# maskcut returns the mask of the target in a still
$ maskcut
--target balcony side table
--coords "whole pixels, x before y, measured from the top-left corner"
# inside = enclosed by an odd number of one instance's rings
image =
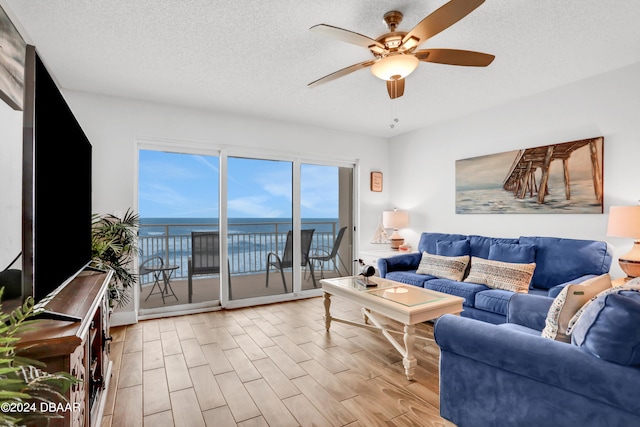
[[[179,300],[172,288],[170,283],[170,279],[174,271],[178,269],[179,265],[156,265],[147,267],[148,271],[153,274],[154,282],[150,292],[144,301],[147,301],[150,296],[160,294],[165,305],[165,297],[173,296],[178,302]],[[160,283],[160,276],[162,275],[163,286]],[[159,292],[153,292],[157,285]]]

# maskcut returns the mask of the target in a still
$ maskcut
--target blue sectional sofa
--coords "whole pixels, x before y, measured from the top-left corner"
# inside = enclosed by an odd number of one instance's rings
[[[381,277],[462,297],[465,299],[461,316],[498,324],[506,322],[508,302],[515,292],[499,289],[493,289],[483,284],[462,282],[416,273],[424,250],[430,254],[450,256],[463,255],[505,262],[519,263],[536,262],[528,294],[545,296],[554,298],[566,284],[577,283],[608,272],[612,261],[611,249],[606,242],[548,237],[524,236],[517,238],[497,238],[474,235],[431,233],[421,234],[417,253],[405,254],[378,260],[378,267]]]
[[[440,412],[442,417],[461,427],[542,426],[566,427],[640,426],[640,402],[636,390],[640,382],[640,297],[638,289],[631,291],[614,288],[609,295],[600,294],[587,308],[574,327],[571,343],[542,338],[540,334],[553,298],[518,294],[509,301],[508,323],[497,325],[451,315],[444,315],[436,321],[434,332],[435,341],[440,348]]]

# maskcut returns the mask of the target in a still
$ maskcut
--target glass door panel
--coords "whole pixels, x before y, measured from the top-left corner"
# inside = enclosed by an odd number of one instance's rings
[[[140,217],[139,240],[140,289],[139,307],[141,313],[167,307],[177,308],[186,304],[206,303],[219,304],[220,297],[219,252],[220,246],[216,239],[219,231],[219,157],[148,150],[139,150],[138,208]]]
[[[303,229],[314,229],[313,239],[310,251],[309,261],[302,278],[302,291],[320,287],[319,280],[326,278],[350,275],[352,271],[352,211],[352,168],[309,164],[302,164],[300,177],[301,187],[301,220]]]
[[[294,241],[292,196],[293,192],[293,162],[234,157],[227,157],[227,245],[230,274],[229,300],[234,300],[284,294],[293,292],[294,250],[299,243]]]

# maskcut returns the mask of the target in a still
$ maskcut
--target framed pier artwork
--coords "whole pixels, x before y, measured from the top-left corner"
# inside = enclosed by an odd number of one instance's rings
[[[603,150],[604,136],[524,149],[459,160],[456,161],[456,214],[528,214],[537,213],[560,214],[603,214]]]
[[[23,106],[24,77],[24,73],[26,49],[26,44],[7,15],[4,10],[0,6],[0,100],[5,101],[9,106],[15,110],[21,111]]]

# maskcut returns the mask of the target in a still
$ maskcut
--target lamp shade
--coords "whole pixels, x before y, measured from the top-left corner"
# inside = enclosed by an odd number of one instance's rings
[[[395,210],[391,211],[383,211],[383,226],[386,228],[398,229],[405,228],[409,225],[409,216],[407,211],[402,211]]]
[[[399,54],[387,56],[379,60],[372,65],[371,70],[372,74],[383,80],[397,80],[406,77],[416,69],[420,61],[414,55]]]
[[[640,239],[640,206],[612,206],[609,211],[609,215],[607,232],[607,236]]]

